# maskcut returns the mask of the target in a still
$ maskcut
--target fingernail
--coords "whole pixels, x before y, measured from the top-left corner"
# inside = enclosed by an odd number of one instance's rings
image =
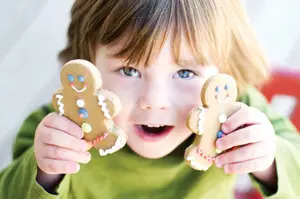
[[[86,150],[90,150],[93,146],[92,142],[88,142],[88,149]]]
[[[219,138],[216,142],[216,147],[218,150],[222,150],[222,144]]]
[[[224,168],[224,172],[228,174],[229,173],[229,169],[227,165],[225,165]]]
[[[216,167],[221,168],[222,166],[222,165],[219,160],[218,157],[215,162],[216,166]]]
[[[80,169],[80,165],[78,163],[76,166],[76,174]]]
[[[228,133],[228,126],[227,128],[226,124],[223,124],[221,128],[224,133]]]
[[[82,144],[81,144],[83,151],[87,151],[88,149],[88,145],[86,141],[82,141]]]
[[[91,158],[91,154],[88,152],[85,153],[85,158],[86,162],[89,162]]]

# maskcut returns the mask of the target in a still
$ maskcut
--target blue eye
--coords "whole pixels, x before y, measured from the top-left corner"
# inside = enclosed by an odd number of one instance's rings
[[[185,69],[181,70],[180,69],[177,73],[179,77],[179,78],[186,79],[192,78],[195,74],[193,71]]]
[[[218,94],[220,91],[220,89],[218,85],[215,89],[215,90]]]
[[[75,82],[74,81],[74,76],[72,75],[68,75],[68,81],[71,83]]]
[[[85,81],[85,77],[81,75],[80,76],[79,74],[78,79],[80,82],[84,82]]]
[[[229,86],[226,84],[224,88],[227,92],[229,90]]]
[[[132,77],[139,77],[141,76],[139,71],[132,67],[124,67],[120,69],[121,74],[125,76]]]

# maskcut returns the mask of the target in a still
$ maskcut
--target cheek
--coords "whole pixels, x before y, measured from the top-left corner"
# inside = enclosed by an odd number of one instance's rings
[[[173,89],[173,95],[176,96],[177,104],[180,106],[185,107],[185,109],[189,109],[193,108],[202,104],[201,101],[201,90],[203,85],[202,81],[192,81],[188,82],[180,82],[176,83],[176,85]]]
[[[128,83],[128,81],[111,81],[107,84],[106,84],[104,88],[112,92],[118,96],[120,100],[122,107],[122,109],[120,113],[116,119],[119,122],[121,122],[121,118],[128,118],[129,114],[136,102],[137,94],[137,87],[133,86],[132,83]],[[117,82],[119,83],[114,83]]]
[[[123,105],[126,101],[128,101],[132,100],[132,96],[135,94],[137,89],[138,89],[136,85],[138,80],[133,78],[127,78],[115,73],[116,72],[108,72],[102,77],[103,79],[103,88],[108,90],[116,94],[120,99]]]
[[[121,102],[122,108],[121,112],[114,118],[114,122],[123,129],[126,129],[130,115],[132,111],[134,105],[134,101],[132,97],[125,97],[128,95],[125,93],[119,93],[118,95]]]
[[[104,76],[103,71],[102,76],[103,88],[108,90],[112,92],[118,96],[121,102],[122,108],[121,112],[114,118],[114,122],[122,128],[125,128],[126,123],[128,122],[128,118],[130,114],[130,112],[136,101],[136,95],[138,88],[136,85],[136,80],[130,80],[118,75],[108,71]]]
[[[202,86],[201,82],[190,82],[189,84],[182,82],[184,83],[177,83],[177,84],[172,90],[173,100],[175,108],[176,107],[179,118],[178,118],[181,122],[186,120],[189,113],[192,109],[200,105],[202,105],[201,100],[201,90]],[[185,126],[185,121],[184,123],[183,125]]]

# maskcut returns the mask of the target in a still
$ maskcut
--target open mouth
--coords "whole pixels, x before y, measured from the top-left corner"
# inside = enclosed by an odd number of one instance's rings
[[[146,141],[150,141],[152,142],[157,141],[168,135],[174,127],[173,126],[163,125],[136,125],[136,129],[139,136]]]
[[[73,85],[75,84],[70,84],[70,85],[72,88],[73,89],[77,92],[80,92],[78,93],[85,91],[87,87],[87,84],[84,84],[84,87],[82,89],[78,89]]]

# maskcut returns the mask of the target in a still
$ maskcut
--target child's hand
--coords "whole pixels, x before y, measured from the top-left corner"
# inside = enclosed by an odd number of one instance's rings
[[[216,141],[216,147],[223,151],[228,150],[216,158],[216,167],[223,167],[226,173],[250,173],[258,171],[264,171],[270,167],[274,161],[275,153],[275,133],[272,125],[265,114],[254,108],[243,105],[241,109],[228,118],[228,119],[222,126],[222,131],[227,135],[221,138]]]
[[[35,155],[39,169],[48,174],[58,174],[77,173],[80,167],[78,163],[85,163],[89,162],[91,158],[91,154],[87,150],[89,149],[89,145],[85,140],[81,139],[83,137],[83,133],[80,127],[65,117],[61,116],[56,113],[51,113],[45,117],[37,127],[34,142],[34,147]]]

